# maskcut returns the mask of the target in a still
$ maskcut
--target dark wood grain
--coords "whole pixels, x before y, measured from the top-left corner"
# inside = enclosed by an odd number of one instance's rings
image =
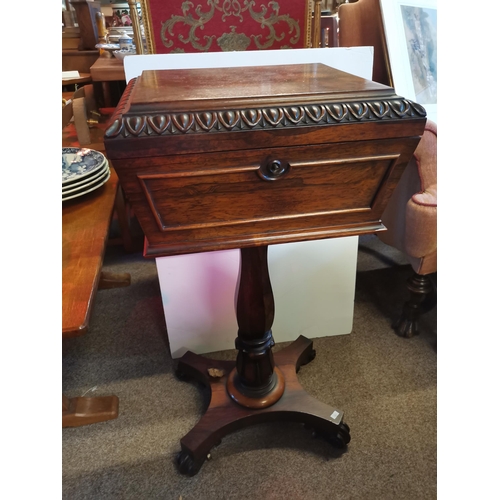
[[[223,99],[225,108],[253,106],[258,102],[267,106],[282,105],[288,102],[295,103],[298,97],[301,102],[317,102],[318,98],[326,101],[348,96],[365,97],[381,97],[393,94],[393,90],[388,87],[318,63],[266,67],[238,68],[216,68],[160,71],[154,70],[145,70],[141,77],[141,84],[137,86],[130,104],[133,111],[139,112],[164,108],[174,112],[189,109],[210,110]]]
[[[393,81],[386,40],[380,4],[380,0],[357,0],[356,2],[344,3],[338,7],[338,34],[340,47],[372,46],[374,51],[374,60],[372,77],[373,81],[392,86]]]
[[[267,256],[267,246],[241,249],[241,254],[238,285],[237,290],[236,314],[238,325],[238,334],[235,345],[238,352],[235,369],[229,376],[227,389],[230,396],[241,405],[252,408],[262,408],[272,405],[282,396],[284,389],[284,379],[279,370],[274,370],[275,366],[272,349],[275,344],[271,329],[274,319],[274,299],[269,274]]]
[[[379,223],[388,192],[392,190],[419,141],[419,136],[395,140],[347,142],[325,144],[306,147],[273,148],[219,153],[142,158],[134,161],[115,160],[114,164],[120,173],[122,185],[146,234],[151,253],[176,254],[226,248],[236,248],[289,241],[293,238],[298,241],[344,235],[345,226],[356,227],[357,234],[371,231]],[[290,165],[289,171],[273,181],[264,180],[259,174],[260,169],[275,159],[279,159]]]

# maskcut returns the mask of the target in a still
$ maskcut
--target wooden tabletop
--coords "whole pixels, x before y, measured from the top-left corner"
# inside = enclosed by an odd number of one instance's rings
[[[62,206],[62,325],[63,339],[84,335],[87,331],[94,297],[98,287],[104,254],[118,186],[118,178],[112,166],[110,179],[100,188],[79,198],[64,202]]]
[[[116,58],[101,57],[90,67],[90,73],[93,81],[96,82],[119,81],[125,80],[125,75],[123,61]]]
[[[102,279],[101,270],[108,237],[109,228],[113,214],[116,199],[120,200],[118,177],[110,162],[111,177],[102,187],[81,197],[62,203],[62,237],[63,269],[62,283],[63,295],[62,315],[63,325],[63,339],[80,336],[87,332],[94,296]],[[89,129],[91,142],[84,147],[96,150],[106,155],[103,139],[107,119],[112,113],[114,109],[100,108],[102,122]],[[62,147],[80,147],[75,126],[73,122],[62,128]],[[119,222],[123,238],[128,237],[124,222]],[[120,209],[118,213],[120,220]]]

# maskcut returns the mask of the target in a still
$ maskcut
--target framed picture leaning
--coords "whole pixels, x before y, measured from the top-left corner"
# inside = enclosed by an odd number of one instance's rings
[[[380,0],[383,21],[394,86],[397,93],[424,106],[429,119],[437,123],[437,0]]]

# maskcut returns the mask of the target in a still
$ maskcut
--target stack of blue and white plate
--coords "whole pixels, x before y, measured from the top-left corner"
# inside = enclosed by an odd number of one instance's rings
[[[95,150],[83,148],[62,148],[62,201],[69,200],[84,195],[101,187],[110,178],[110,170],[107,160],[103,154]]]

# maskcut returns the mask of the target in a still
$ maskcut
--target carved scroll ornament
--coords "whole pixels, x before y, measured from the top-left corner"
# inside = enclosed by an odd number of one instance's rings
[[[148,0],[147,12],[151,11],[152,25],[159,30],[160,39],[164,49],[160,50],[157,39],[156,46],[158,53],[165,52],[188,52],[220,50],[224,51],[277,48],[299,48],[308,45],[301,40],[310,30],[310,6],[308,0],[285,1],[267,0],[213,0],[183,1],[180,7],[172,7],[172,3],[162,4],[160,0]],[[302,32],[301,27],[306,33]]]

